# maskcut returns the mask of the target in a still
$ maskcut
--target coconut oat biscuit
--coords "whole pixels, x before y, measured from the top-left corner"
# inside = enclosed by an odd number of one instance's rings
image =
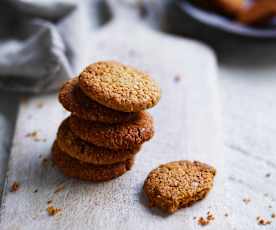
[[[74,115],[82,119],[87,120],[98,122],[106,123],[110,123],[110,124],[123,122],[128,121],[134,118],[138,114],[131,112],[122,112],[111,109],[104,106],[92,100],[84,94],[81,90],[79,86],[79,81],[77,76],[64,84],[61,88],[59,94],[59,100],[65,109],[69,111]]]
[[[132,167],[133,163],[133,159],[128,160],[124,162],[108,165],[95,165],[79,161],[71,157],[62,151],[58,146],[56,141],[53,146],[52,153],[52,159],[54,163],[63,173],[66,176],[94,182],[107,181],[113,179],[122,175],[126,172]]]
[[[184,160],[182,161],[178,161],[172,162],[162,165],[150,172],[144,183],[144,191],[149,200],[151,206],[154,207],[156,206],[169,213],[173,213],[179,209],[185,207],[189,206],[199,200],[203,199],[212,187],[213,185],[213,180],[216,173],[216,170],[212,167],[206,164],[196,161],[190,161]]]
[[[145,73],[129,66],[121,64],[115,61],[103,61],[88,65],[79,76],[79,83],[82,90],[87,96],[101,104],[112,109],[125,112],[138,112],[152,107],[157,104],[160,98],[160,89],[156,83]]]
[[[98,147],[92,144],[86,142],[75,136],[72,132],[69,127],[69,121],[67,117],[61,124],[58,130],[57,137],[57,142],[60,149],[65,152],[72,157],[84,162],[100,165],[112,164],[125,161],[134,157],[136,153],[140,150],[140,146],[136,148],[132,149],[113,150],[101,147]]]
[[[69,116],[69,122],[70,128],[74,134],[83,140],[93,144],[97,146],[112,149],[131,149],[136,148],[153,137],[154,133],[154,127],[153,120],[151,116],[148,112],[143,111],[138,113],[137,117],[133,120],[128,122],[117,124],[110,125],[99,123],[89,122],[82,120],[75,116]]]

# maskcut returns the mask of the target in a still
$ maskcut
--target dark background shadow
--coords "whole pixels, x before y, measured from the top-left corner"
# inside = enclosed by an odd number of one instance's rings
[[[189,14],[185,13],[175,1],[168,1],[164,7],[164,9],[161,20],[160,27],[164,32],[170,33],[195,39],[204,42],[212,47],[216,52],[218,59],[221,64],[234,65],[250,66],[254,65],[275,65],[276,59],[276,39],[246,37],[241,35],[230,33],[217,28],[212,27],[202,23],[190,16]]]

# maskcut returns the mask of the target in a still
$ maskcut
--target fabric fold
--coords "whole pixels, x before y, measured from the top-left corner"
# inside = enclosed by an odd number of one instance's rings
[[[14,0],[10,1],[4,1],[0,3],[0,88],[13,91],[34,93],[47,92],[57,89],[62,81],[71,77],[73,73],[72,62],[72,50],[70,54],[68,43],[66,45],[66,38],[63,37],[65,33],[60,33],[60,26],[64,20],[69,21],[73,12],[78,10],[78,5],[68,1],[47,1]]]

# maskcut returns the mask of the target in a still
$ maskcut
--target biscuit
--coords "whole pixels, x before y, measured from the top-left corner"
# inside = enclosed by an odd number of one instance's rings
[[[117,111],[106,107],[92,100],[84,94],[81,90],[79,86],[79,81],[77,77],[66,82],[61,88],[59,94],[59,100],[65,109],[69,111],[74,115],[82,119],[89,120],[97,122],[110,123],[118,123],[127,121],[136,117],[136,113],[130,112],[131,113]]]
[[[248,8],[248,9],[241,12],[240,13],[237,18],[240,23],[251,25],[260,25],[268,23],[275,15],[276,17],[276,4],[275,0],[259,0],[255,2]]]
[[[134,159],[131,159],[124,162],[108,165],[95,165],[83,162],[73,158],[68,155],[61,150],[56,142],[55,142],[52,149],[52,159],[54,164],[62,171],[65,176],[76,178],[83,180],[95,182],[106,181],[113,179],[122,175],[130,169],[134,163]]]
[[[150,76],[136,69],[126,65],[124,65],[114,61],[104,61],[93,64],[86,67],[79,77],[79,84],[84,93],[92,99],[105,106],[113,109],[125,112],[138,112],[152,107],[157,104],[160,98],[160,89],[156,83],[150,78]]]
[[[242,12],[245,6],[246,2],[245,0],[213,0],[213,3],[215,7],[223,13],[231,16],[235,16]]]
[[[58,130],[57,137],[57,142],[60,149],[65,152],[73,158],[75,158],[81,161],[98,165],[112,164],[124,161],[133,158],[135,154],[140,150],[140,146],[136,148],[132,149],[120,150],[113,150],[101,147],[98,147],[92,144],[86,142],[75,136],[72,132],[69,127],[69,121],[67,117],[61,124]]]
[[[131,149],[135,148],[139,146],[153,137],[154,133],[154,129],[153,120],[151,116],[148,112],[143,111],[138,114],[136,119],[128,122],[117,124],[109,125],[101,123],[89,122],[82,120],[75,116],[69,116],[69,122],[70,128],[74,134],[83,140],[93,144],[97,146],[112,149]]]
[[[144,191],[149,200],[151,207],[158,207],[167,212],[172,213],[176,211],[181,208],[186,207],[191,205],[197,201],[203,199],[212,187],[213,185],[213,179],[217,171],[212,167],[206,164],[195,161],[178,161],[172,162],[162,165],[150,172],[144,183]]]

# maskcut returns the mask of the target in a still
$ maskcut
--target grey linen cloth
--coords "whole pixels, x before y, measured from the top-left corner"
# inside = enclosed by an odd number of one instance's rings
[[[81,1],[51,0],[2,0],[0,3],[0,89],[11,90],[22,92],[28,92],[32,93],[47,92],[57,89],[62,81],[71,77],[75,72],[74,68],[75,60],[78,51],[79,38],[86,35],[80,33],[86,30],[84,29],[76,32],[77,27],[83,22],[84,14],[79,12],[81,7],[79,5]]]

